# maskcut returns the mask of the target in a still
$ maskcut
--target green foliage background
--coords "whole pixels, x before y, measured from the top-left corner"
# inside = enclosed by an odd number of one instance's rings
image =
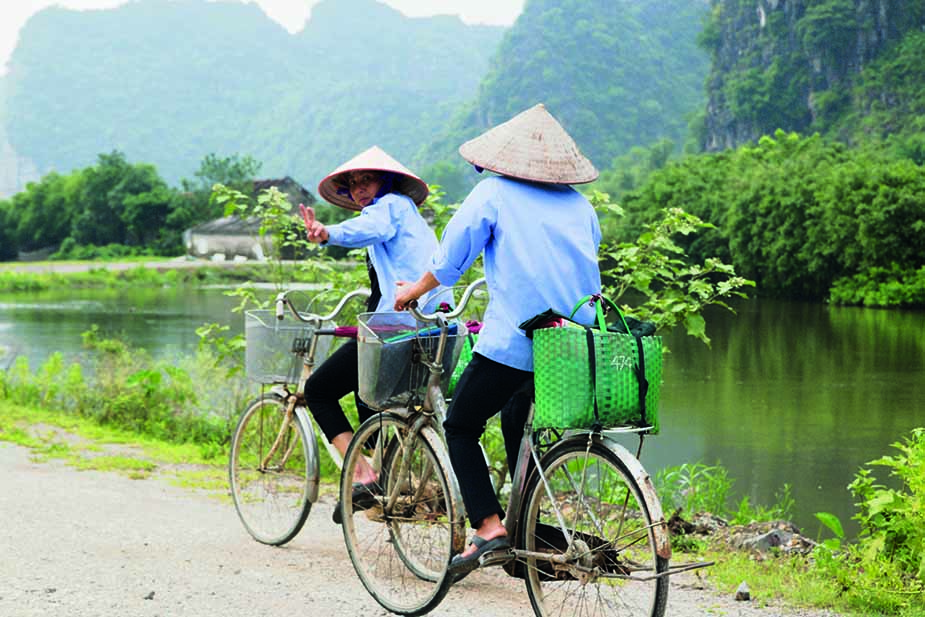
[[[666,138],[681,146],[688,138],[688,123],[705,105],[703,82],[708,72],[708,57],[696,44],[702,18],[707,13],[707,2],[695,0],[528,0],[520,18],[506,33],[492,59],[491,66],[479,85],[478,96],[461,107],[446,130],[416,155],[415,162],[431,182],[444,186],[451,200],[459,200],[478,178],[455,152],[462,142],[540,102],[564,125],[586,155],[600,168],[608,167],[614,157],[628,152],[633,146],[646,145]]]
[[[709,16],[700,35],[700,44],[711,54],[711,69],[707,84],[709,100],[703,144],[709,150],[739,146],[780,129],[805,133],[817,132],[853,145],[889,139],[898,150],[917,154],[921,163],[921,114],[925,100],[925,75],[915,68],[925,61],[922,28],[925,24],[925,3],[894,0],[874,3],[857,0],[788,0],[772,3],[735,0],[712,0]]]
[[[650,173],[640,188],[624,193],[622,203],[628,214],[626,222],[611,231],[625,238],[636,237],[643,224],[655,220],[664,207],[682,207],[717,227],[680,241],[692,259],[701,260],[715,256],[730,262],[741,275],[755,280],[760,293],[794,298],[827,299],[831,287],[841,279],[881,269],[897,270],[900,280],[925,266],[925,256],[920,249],[925,227],[925,168],[876,148],[851,148],[824,140],[821,136],[804,137],[780,131],[773,137],[762,137],[758,144],[720,153],[689,156]],[[924,305],[925,299],[921,294],[903,303]]]

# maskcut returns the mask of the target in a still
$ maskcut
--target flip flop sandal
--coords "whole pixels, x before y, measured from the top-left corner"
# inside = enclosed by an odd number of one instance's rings
[[[513,556],[508,536],[499,536],[488,541],[476,535],[472,537],[470,544],[476,545],[476,551],[468,556],[457,555],[452,558],[447,571],[452,578],[454,583],[460,581],[471,572],[478,568],[507,563]]]
[[[365,484],[357,483],[353,483],[352,498],[354,512],[366,510],[374,506],[378,503],[376,497],[383,495],[383,488],[375,481]],[[342,513],[341,502],[337,501],[332,516],[332,521],[339,525],[342,524]]]

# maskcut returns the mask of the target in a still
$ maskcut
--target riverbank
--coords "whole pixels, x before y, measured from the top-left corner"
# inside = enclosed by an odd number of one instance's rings
[[[207,268],[228,269],[261,266],[261,262],[245,261],[213,261],[184,257],[156,259],[144,258],[130,261],[54,261],[28,262],[0,262],[0,272],[52,273],[65,274],[87,272],[94,270],[102,270],[118,272],[141,268],[164,272],[169,270]],[[282,262],[291,266],[298,262]]]
[[[322,280],[335,287],[354,288],[361,285],[365,270],[352,260],[334,260],[324,255],[312,260],[259,262],[255,261],[215,261],[181,258],[148,259],[111,261],[74,261],[6,262],[0,263],[0,293],[27,293],[52,289],[118,287],[129,285],[150,287],[229,284],[248,285],[263,282],[284,286],[294,283],[312,283]]]

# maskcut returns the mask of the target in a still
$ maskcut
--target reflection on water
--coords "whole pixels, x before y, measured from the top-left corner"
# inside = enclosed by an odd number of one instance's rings
[[[665,363],[662,409],[663,434],[649,441],[642,459],[650,470],[687,461],[722,462],[735,480],[736,497],[748,496],[752,504],[770,504],[785,483],[790,484],[797,505],[796,522],[814,535],[820,527],[813,514],[821,510],[835,513],[846,523],[854,513],[853,498],[846,489],[860,466],[883,455],[913,427],[925,425],[925,312],[895,312],[760,300],[741,304],[737,316],[712,313],[707,317],[712,349],[676,331],[667,340],[672,352]],[[883,469],[877,469],[878,478],[885,479]]]
[[[885,454],[914,427],[925,425],[925,313],[885,311],[759,300],[740,304],[737,315],[712,310],[707,317],[712,349],[676,330],[666,338],[672,353],[666,357],[661,410],[662,434],[647,439],[641,460],[651,474],[666,466],[688,462],[721,463],[731,472],[736,501],[746,495],[753,504],[769,505],[785,483],[790,484],[797,505],[796,522],[811,536],[820,528],[812,513],[819,511],[835,512],[846,524],[854,513],[853,499],[845,488],[860,466]],[[0,346],[13,347],[26,356],[34,368],[54,350],[74,358],[80,354],[80,334],[93,324],[159,356],[193,351],[198,342],[194,329],[206,322],[229,324],[235,333],[243,330],[243,317],[230,311],[238,302],[216,290],[163,290],[58,292],[32,296],[0,298]]]
[[[205,323],[217,322],[241,330],[244,317],[230,313],[237,301],[216,290],[141,289],[137,290],[79,290],[57,291],[25,296],[10,296],[0,299],[0,345],[28,358],[34,369],[54,351],[61,351],[67,359],[79,358],[82,352],[80,335],[96,324],[105,336],[117,336],[134,346],[145,348],[158,357],[191,352],[199,342],[194,329]]]

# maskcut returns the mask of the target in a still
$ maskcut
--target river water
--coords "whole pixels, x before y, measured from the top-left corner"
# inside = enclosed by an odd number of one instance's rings
[[[824,511],[838,515],[850,533],[858,528],[849,521],[856,511],[847,487],[861,465],[894,451],[890,446],[918,426],[925,426],[925,312],[844,308],[760,299],[739,303],[736,315],[718,309],[707,312],[711,348],[677,330],[665,338],[671,353],[665,359],[661,409],[662,434],[646,439],[641,459],[650,474],[670,465],[699,462],[724,465],[733,481],[733,500],[747,496],[753,504],[770,505],[786,483],[796,503],[793,519],[807,535],[815,536],[821,528],[812,513]],[[55,350],[70,358],[80,358],[81,333],[93,325],[162,357],[190,352],[198,342],[194,329],[208,321],[229,325],[234,333],[243,330],[243,316],[230,312],[236,301],[219,290],[141,289],[137,290],[73,291],[0,297],[0,345],[27,357],[33,369]],[[876,468],[877,478],[886,479],[883,468]],[[6,363],[0,351],[0,369]]]

